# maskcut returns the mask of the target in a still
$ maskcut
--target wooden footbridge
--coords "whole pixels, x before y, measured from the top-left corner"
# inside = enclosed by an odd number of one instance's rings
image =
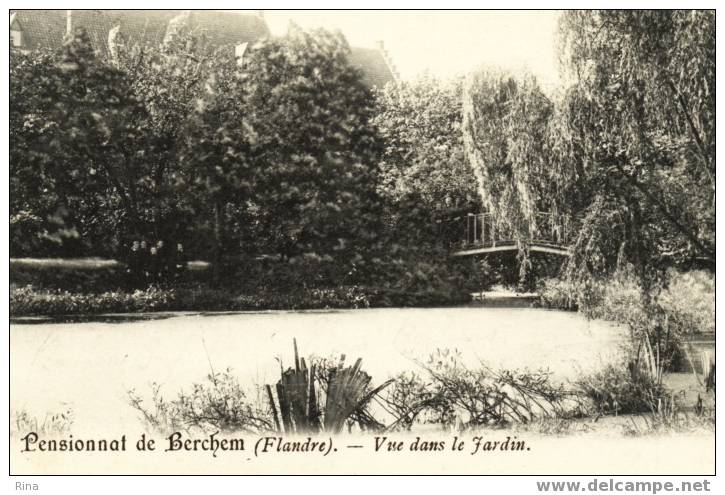
[[[465,222],[462,229],[458,228],[457,232],[463,230],[464,238],[453,247],[452,256],[467,256],[506,251],[513,251],[518,250],[518,244],[517,237],[511,229],[497,224],[491,213],[481,213],[479,214],[468,214],[457,222]],[[571,223],[560,216],[545,212],[537,212],[535,219],[534,234],[529,242],[529,251],[547,253],[566,256],[570,254],[569,249],[576,231]]]

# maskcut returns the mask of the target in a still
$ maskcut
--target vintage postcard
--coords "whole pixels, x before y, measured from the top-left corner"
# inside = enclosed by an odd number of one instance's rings
[[[10,10],[9,15],[9,447],[11,475],[407,474],[546,475],[694,475],[668,491],[708,491],[715,471],[715,354],[716,38],[714,10],[364,10]],[[638,489],[594,479],[583,491],[630,491]]]

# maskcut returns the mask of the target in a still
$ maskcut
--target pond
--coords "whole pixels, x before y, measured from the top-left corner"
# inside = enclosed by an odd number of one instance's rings
[[[109,426],[139,429],[138,413],[128,405],[128,391],[134,389],[143,396],[149,396],[152,381],[163,385],[162,393],[167,399],[203,380],[211,369],[222,371],[229,367],[252,394],[256,385],[277,382],[281,361],[285,367],[293,364],[293,338],[297,339],[301,356],[339,357],[342,352],[350,363],[359,357],[376,385],[401,371],[417,369],[435,349],[459,349],[462,362],[473,365],[482,361],[493,367],[538,369],[548,368],[558,382],[577,378],[580,372],[596,368],[617,354],[627,334],[619,327],[599,321],[588,321],[576,313],[527,308],[470,307],[449,308],[352,310],[176,315],[163,319],[95,322],[11,324],[11,412],[25,411],[41,420],[46,414],[72,409],[74,416],[73,432],[102,431]]]

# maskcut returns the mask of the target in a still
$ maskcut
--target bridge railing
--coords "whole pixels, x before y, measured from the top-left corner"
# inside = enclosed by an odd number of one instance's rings
[[[517,243],[517,237],[511,228],[496,221],[494,216],[490,213],[481,213],[477,214],[468,214],[464,219],[465,224],[462,241],[458,247],[466,248],[473,247],[487,247],[508,246]],[[534,232],[530,242],[541,245],[560,246],[568,246],[572,241],[572,236],[577,231],[571,220],[564,216],[546,212],[536,212]]]

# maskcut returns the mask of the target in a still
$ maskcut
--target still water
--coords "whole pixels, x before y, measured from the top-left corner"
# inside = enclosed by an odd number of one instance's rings
[[[230,368],[252,395],[256,385],[277,382],[281,362],[286,367],[293,364],[292,340],[296,338],[301,356],[347,357],[348,363],[362,357],[364,370],[371,374],[374,385],[404,370],[420,370],[419,364],[437,349],[458,349],[463,362],[472,365],[482,361],[493,367],[538,369],[548,368],[558,382],[576,378],[580,372],[595,369],[619,353],[626,334],[622,329],[602,321],[588,321],[576,313],[524,308],[457,307],[449,308],[277,312],[199,315],[180,315],[157,320],[114,322],[11,324],[11,412],[26,411],[42,420],[45,415],[72,409],[74,417],[73,432],[104,430],[106,426],[139,428],[138,413],[128,405],[128,391],[134,389],[143,396],[149,396],[151,382],[162,384],[162,394],[170,399],[183,389],[188,390],[194,382],[204,381],[211,368],[218,372]]]

